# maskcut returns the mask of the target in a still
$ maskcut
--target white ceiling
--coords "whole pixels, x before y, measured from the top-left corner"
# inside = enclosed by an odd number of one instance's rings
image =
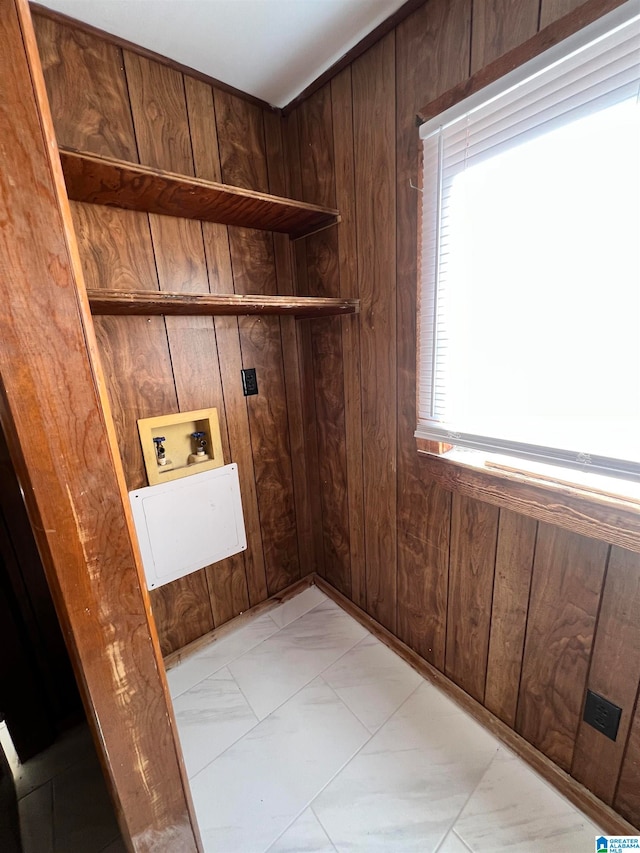
[[[164,55],[277,106],[284,106],[359,41],[403,4],[404,0],[41,0],[44,5]]]

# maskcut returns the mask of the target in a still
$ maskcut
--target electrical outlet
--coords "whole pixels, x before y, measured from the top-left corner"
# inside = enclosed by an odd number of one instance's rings
[[[244,396],[257,395],[258,393],[258,387],[256,375],[256,370],[253,368],[241,370],[243,390]]]
[[[588,689],[585,703],[583,720],[612,740],[616,740],[622,709],[601,696]]]

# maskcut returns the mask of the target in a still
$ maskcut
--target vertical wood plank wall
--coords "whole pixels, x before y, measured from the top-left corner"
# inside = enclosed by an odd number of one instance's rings
[[[136,418],[209,405],[219,406],[225,452],[240,466],[249,551],[154,593],[153,604],[165,653],[176,649],[313,569],[636,826],[640,824],[640,555],[448,491],[430,479],[415,447],[416,264],[418,138],[415,116],[418,109],[579,4],[578,0],[430,0],[283,118],[244,100],[60,23],[36,15],[37,31],[58,137],[66,145],[339,207],[341,225],[295,244],[294,251],[273,235],[75,204],[74,213],[89,287],[252,292],[360,296],[360,316],[297,322],[278,318],[100,318],[97,324],[129,488],[145,484],[136,428]],[[624,708],[615,744],[580,721],[587,686]],[[244,400],[239,387],[240,366],[257,367],[261,396]]]
[[[129,490],[147,485],[136,427],[138,418],[216,406],[220,417],[225,460],[238,462],[248,541],[248,551],[152,592],[152,604],[164,654],[174,651],[316,569],[309,547],[310,531],[302,431],[301,393],[295,328],[276,317],[214,318],[176,317],[98,317],[96,327]],[[100,38],[36,13],[34,19],[58,142],[71,147],[263,191],[285,178],[282,148],[276,139],[267,150],[267,130],[273,136],[272,112]],[[88,287],[100,288],[274,294],[292,284],[288,246],[277,255],[273,234],[75,203],[72,208]],[[240,368],[256,367],[260,394],[249,399],[242,396]]]
[[[640,826],[640,708],[637,703],[640,672],[640,556],[445,490],[427,476],[415,449],[416,267],[417,198],[418,140],[415,118],[418,109],[580,4],[574,0],[431,0],[284,117],[293,174],[302,172],[303,182],[292,181],[291,192],[310,202],[336,202],[344,218],[335,236],[324,236],[322,249],[307,242],[306,267],[298,277],[299,292],[347,292],[362,299],[357,331],[342,319],[342,338],[334,325],[315,325],[311,350],[314,403],[318,418],[318,473],[324,506],[348,507],[348,512],[323,512],[324,576],[433,665],[633,823]],[[620,733],[615,743],[581,722],[586,687],[599,691],[623,708]],[[330,416],[331,406],[342,404],[345,418]],[[335,375],[341,352],[342,375]]]

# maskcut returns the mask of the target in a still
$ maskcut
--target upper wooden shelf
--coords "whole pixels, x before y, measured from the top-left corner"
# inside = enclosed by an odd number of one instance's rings
[[[175,293],[155,291],[138,291],[128,292],[109,290],[87,290],[92,314],[111,315],[247,315],[253,314],[272,315],[292,315],[299,319],[344,314],[359,313],[359,299],[286,296],[265,296],[255,295]]]
[[[60,147],[60,156],[69,198],[76,201],[113,206],[127,209],[284,233],[295,239],[311,234],[335,224],[340,220],[337,210],[218,183],[198,179],[118,160]]]

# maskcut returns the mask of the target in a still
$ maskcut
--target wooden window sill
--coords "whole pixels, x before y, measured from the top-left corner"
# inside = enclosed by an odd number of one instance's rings
[[[512,460],[513,467],[505,465],[494,467],[492,461],[481,454],[454,449],[442,455],[437,455],[422,447],[418,439],[418,450],[422,475],[437,482],[447,489],[567,529],[580,534],[609,542],[640,553],[640,486],[620,480],[620,489],[628,494],[619,494],[569,481],[573,472],[558,468],[557,478],[518,469],[521,460]],[[619,481],[611,480],[614,488]],[[639,497],[633,496],[634,488]]]

